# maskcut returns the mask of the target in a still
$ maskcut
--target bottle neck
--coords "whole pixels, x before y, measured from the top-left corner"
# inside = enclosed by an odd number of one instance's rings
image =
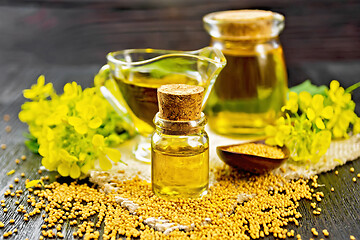
[[[253,39],[236,39],[218,38],[212,37],[211,40],[211,45],[221,50],[224,54],[235,51],[236,52],[245,52],[243,53],[250,52],[258,52],[258,48],[261,46],[266,48],[266,50],[271,50],[277,48],[281,46],[280,43],[278,36],[274,37],[265,38]]]
[[[154,123],[156,127],[156,131],[162,134],[171,135],[192,135],[200,133],[203,131],[206,124],[206,118],[204,113],[201,113],[201,117],[199,119],[187,121],[179,121],[169,120],[161,118],[159,113],[157,113],[154,119]]]

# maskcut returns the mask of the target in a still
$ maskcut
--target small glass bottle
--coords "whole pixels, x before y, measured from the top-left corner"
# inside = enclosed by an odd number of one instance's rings
[[[221,50],[227,59],[227,64],[218,77],[211,93],[205,109],[211,129],[219,134],[228,135],[234,135],[242,137],[261,137],[264,133],[264,128],[268,125],[274,123],[277,118],[281,116],[281,107],[285,104],[287,89],[287,75],[283,52],[278,36],[284,27],[284,16],[270,11],[256,10],[236,10],[210,13],[203,18],[205,28],[211,36],[211,45]]]
[[[152,187],[155,194],[165,198],[195,198],[200,197],[207,192],[209,180],[209,141],[208,136],[204,129],[206,122],[206,117],[201,111],[201,104],[204,91],[202,87],[179,84],[163,85],[158,90],[159,110],[154,119],[156,129],[152,137]]]

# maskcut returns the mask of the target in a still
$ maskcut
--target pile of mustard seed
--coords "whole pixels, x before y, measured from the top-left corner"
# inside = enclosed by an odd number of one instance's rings
[[[284,158],[285,156],[284,152],[279,148],[274,146],[264,145],[266,144],[252,143],[246,143],[244,144],[236,145],[228,147],[226,151],[229,151],[246,154],[253,155],[270,158],[279,159]]]
[[[62,231],[64,225],[67,221],[76,229],[73,233],[74,237],[86,239],[114,239],[124,236],[128,238],[153,239],[157,238],[166,239],[202,239],[206,238],[223,239],[255,239],[270,235],[280,239],[296,235],[295,231],[290,229],[292,224],[299,225],[299,220],[302,216],[297,210],[301,199],[312,199],[312,192],[308,180],[303,179],[287,181],[281,177],[270,174],[259,176],[245,175],[230,169],[216,169],[217,182],[209,189],[208,194],[199,199],[188,199],[166,200],[158,197],[152,193],[151,184],[137,177],[130,180],[122,181],[114,180],[110,183],[114,190],[107,193],[102,188],[98,189],[87,185],[74,182],[70,184],[55,182],[29,191],[28,200],[29,205],[24,216],[25,221],[34,216],[42,215],[44,222],[40,239],[55,237],[61,238],[65,235]],[[128,202],[138,206],[133,209],[126,208]],[[104,232],[100,235],[100,228],[104,227]]]

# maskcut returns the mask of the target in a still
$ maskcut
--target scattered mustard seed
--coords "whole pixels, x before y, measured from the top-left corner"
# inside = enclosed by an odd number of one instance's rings
[[[5,150],[7,146],[5,145],[7,144],[1,144],[0,146],[2,150]]]
[[[356,238],[352,235],[350,235],[350,240],[356,240]]]
[[[338,175],[338,171],[336,169],[335,174],[336,175]]]
[[[21,173],[21,177],[25,177],[25,173],[23,173],[25,172]]]
[[[19,181],[19,178],[15,178],[14,181],[16,183],[20,182]]]
[[[174,239],[187,238],[200,239],[206,235],[211,236],[216,232],[217,236],[226,235],[229,231],[233,232],[233,239],[257,238],[255,236],[267,236],[272,235],[276,238],[283,239],[295,235],[294,231],[287,231],[284,227],[291,223],[299,225],[298,219],[303,216],[297,211],[299,199],[311,199],[310,187],[307,179],[300,179],[280,187],[276,183],[283,181],[282,177],[270,174],[263,176],[256,177],[254,185],[244,184],[247,180],[240,176],[238,172],[234,171],[230,174],[222,174],[221,170],[215,173],[218,183],[210,188],[206,198],[196,199],[189,199],[163,200],[153,195],[151,184],[137,177],[130,180],[113,182],[120,191],[107,193],[92,188],[85,184],[81,185],[76,183],[66,184],[55,182],[46,185],[41,189],[35,189],[27,196],[27,200],[34,208],[31,212],[24,214],[24,220],[28,221],[29,217],[43,214],[41,210],[45,211],[42,237],[47,238],[55,237],[62,238],[61,226],[68,218],[70,225],[77,227],[77,231],[73,233],[73,237],[88,239],[112,239],[111,234],[115,233],[130,238],[152,239],[155,235],[159,238],[167,238],[162,232],[157,232],[142,221],[150,217],[161,218],[189,227],[193,224],[200,227],[206,218],[216,221],[222,217],[230,217],[229,213],[234,211],[234,204],[239,194],[244,192],[261,194],[274,204],[274,212],[263,211],[267,208],[264,198],[251,198],[246,205],[237,205],[237,211],[233,214],[248,212],[245,216],[240,217],[229,226],[227,221],[219,221],[216,229],[210,228],[202,228],[187,232],[183,231],[170,232],[169,237]],[[117,196],[138,202],[139,206],[136,210],[136,214],[132,214],[116,200]],[[248,229],[246,224],[256,224],[268,226],[265,230]],[[104,232],[102,237],[95,229],[101,226],[104,223]],[[267,187],[260,188],[257,186],[273,186],[275,194],[270,194]],[[87,219],[96,215],[97,221],[93,223]],[[292,213],[283,217],[283,211]],[[57,232],[53,232],[52,228],[56,228]],[[282,224],[273,224],[278,221]],[[244,223],[244,217],[248,223]]]
[[[331,192],[334,192],[334,187],[331,187],[330,191],[331,189]]]
[[[8,133],[10,133],[12,129],[11,126],[7,125],[5,128],[5,131]]]
[[[350,173],[351,171],[353,173],[355,170],[352,166],[350,169]]]
[[[318,235],[318,233],[316,229],[315,228],[311,228],[312,235],[313,234],[316,238]]]
[[[357,181],[355,177],[353,177],[352,180],[354,182],[356,182]]]
[[[21,158],[24,162],[25,161],[27,157],[24,155],[22,155]]]
[[[325,229],[322,231],[325,237],[328,237],[329,235],[329,234],[328,230]]]
[[[10,219],[9,222],[10,224],[14,224],[15,222],[15,220],[14,219]]]
[[[3,117],[3,120],[6,122],[10,121],[10,115],[9,114],[5,114]]]
[[[359,174],[358,172],[357,177],[360,178],[360,173]]]
[[[11,189],[14,187],[11,183],[9,186],[10,190]]]
[[[8,212],[8,210],[9,209],[5,208],[3,210],[4,213]]]
[[[38,171],[38,174],[41,174],[42,172],[42,170],[40,168]]]
[[[20,164],[20,160],[19,159],[15,159],[15,163],[18,164]]]
[[[3,228],[4,227],[4,223],[0,221],[0,228]]]

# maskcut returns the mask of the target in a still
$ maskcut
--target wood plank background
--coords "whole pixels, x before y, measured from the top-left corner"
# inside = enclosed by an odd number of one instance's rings
[[[47,81],[53,82],[56,90],[60,91],[66,82],[77,81],[84,87],[91,86],[93,76],[105,62],[106,52],[128,48],[154,48],[188,50],[198,49],[209,44],[209,37],[202,27],[202,16],[213,11],[248,8],[271,10],[284,14],[286,18],[286,27],[281,37],[288,66],[290,87],[308,78],[317,84],[327,84],[333,79],[337,79],[346,87],[360,80],[360,0],[354,0],[290,0],[275,0],[271,1],[261,0],[193,0],[119,0],[76,0],[0,0],[0,143],[6,143],[8,147],[5,151],[0,150],[0,200],[11,182],[24,171],[30,179],[39,178],[35,172],[39,166],[39,156],[29,153],[23,144],[22,132],[26,131],[26,126],[17,120],[17,115],[24,100],[21,95],[22,90],[34,83],[40,74],[45,74]],[[344,240],[353,235],[360,239],[360,178],[356,184],[351,181],[352,175],[348,169],[353,166],[357,174],[360,170],[360,159],[337,169],[340,173],[337,178],[333,172],[320,175],[319,182],[326,185],[321,189],[326,195],[320,206],[323,210],[321,215],[315,217],[311,212],[309,202],[302,200],[300,212],[304,214],[299,227],[291,226],[306,239],[312,237],[310,229],[315,226],[319,231],[326,228],[331,234],[329,239]],[[6,200],[11,209],[7,214],[0,211],[0,221],[6,222],[12,217],[20,223],[0,230],[0,240],[3,233],[17,227],[20,232],[10,239],[38,239],[40,235],[41,218],[36,218],[21,224],[20,217],[12,206],[16,200],[11,198]],[[18,166],[13,161],[25,153],[29,159]],[[360,90],[353,96],[360,114]],[[4,114],[10,114],[13,120],[8,124],[1,120]],[[6,133],[4,127],[9,124],[14,128],[11,133]],[[17,170],[13,176],[6,176],[6,172],[13,168]],[[336,189],[333,194],[329,190],[332,185]],[[70,230],[64,239],[71,239]],[[19,202],[26,202],[25,198],[21,197]]]

